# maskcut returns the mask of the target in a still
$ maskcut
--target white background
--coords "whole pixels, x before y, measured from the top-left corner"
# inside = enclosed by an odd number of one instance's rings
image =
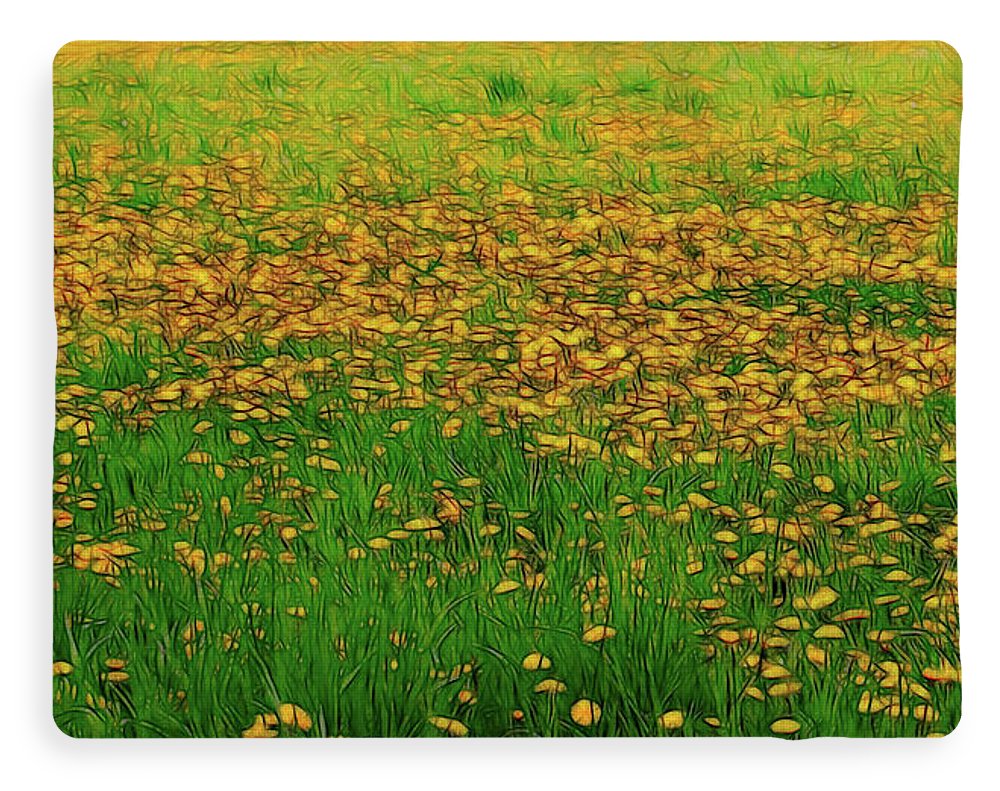
[[[0,201],[0,319],[2,323],[0,527],[0,730],[0,774],[12,788],[134,789],[263,788],[549,788],[626,789],[630,786],[700,788],[962,788],[997,787],[1000,638],[1000,506],[997,377],[1000,336],[1000,193],[998,107],[1000,100],[1000,41],[984,2],[856,2],[849,0],[799,0],[795,2],[635,2],[631,0],[406,2],[305,3],[292,0],[227,3],[150,0],[61,3],[6,3],[0,91]],[[828,40],[941,39],[956,47],[964,62],[959,238],[959,425],[960,577],[965,714],[956,732],[941,740],[816,740],[793,743],[767,739],[541,740],[385,740],[151,741],[70,741],[51,722],[51,457],[55,336],[52,293],[51,182],[51,59],[61,44],[74,39],[547,40]]]

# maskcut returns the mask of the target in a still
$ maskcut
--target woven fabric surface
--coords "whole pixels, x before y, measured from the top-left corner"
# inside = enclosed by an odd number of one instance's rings
[[[959,722],[961,703],[956,561],[955,410],[956,233],[961,61],[942,43],[173,43],[73,42],[54,61],[55,304],[59,331],[55,433],[53,714],[62,731],[80,737],[943,736]]]

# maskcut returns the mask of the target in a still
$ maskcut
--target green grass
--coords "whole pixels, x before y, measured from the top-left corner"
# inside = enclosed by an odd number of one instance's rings
[[[918,59],[869,45],[805,48],[794,45],[671,45],[669,59],[653,45],[574,45],[544,61],[528,46],[469,45],[463,58],[447,58],[444,48],[420,53],[423,75],[401,75],[384,62],[358,65],[355,54],[302,45],[296,63],[277,67],[266,47],[247,61],[221,55],[213,84],[192,92],[189,86],[205,83],[196,58],[205,54],[202,45],[181,44],[151,62],[123,57],[107,58],[98,66],[69,59],[60,63],[54,90],[56,117],[55,167],[64,178],[87,179],[93,143],[114,141],[130,173],[157,172],[180,163],[200,163],[251,152],[273,163],[282,159],[281,141],[295,139],[305,154],[283,161],[310,164],[308,171],[291,171],[283,175],[287,189],[312,190],[318,182],[336,186],[357,161],[379,162],[399,141],[389,130],[405,128],[423,140],[399,152],[413,181],[404,199],[426,195],[442,184],[454,185],[453,148],[446,138],[429,133],[443,117],[537,112],[538,104],[614,115],[670,113],[738,128],[746,140],[767,143],[776,129],[790,129],[813,162],[806,175],[800,172],[804,163],[791,155],[765,174],[740,176],[738,191],[766,200],[776,182],[789,190],[833,198],[900,205],[916,191],[910,171],[927,170],[923,177],[954,195],[957,190],[957,141],[903,105],[901,96],[924,95],[919,112],[942,118],[956,112],[948,98],[960,89],[954,53],[944,45],[929,43]],[[706,200],[698,191],[682,196],[667,172],[684,165],[669,157],[661,162],[642,149],[628,153],[627,162],[611,167],[592,161],[594,131],[580,118],[560,121],[537,139],[584,156],[552,166],[550,146],[524,141],[528,168],[505,157],[481,172],[495,186],[509,179],[530,187],[542,178],[563,184],[608,189],[622,186],[621,172],[641,172],[652,164],[662,175],[642,189],[689,200]],[[649,142],[662,149],[690,146],[669,123],[648,127]],[[336,119],[353,115],[378,144],[357,151]],[[816,165],[837,148],[851,149],[861,161],[850,173]],[[842,123],[829,119],[828,102],[866,110],[863,123]],[[237,112],[220,114],[218,105],[235,92],[246,99]],[[872,134],[884,142],[874,147],[858,146],[857,136]],[[330,89],[345,74],[357,79],[350,88]],[[741,166],[749,166],[757,152],[740,153]]]
[[[528,96],[528,91],[523,80],[513,74],[500,72],[491,76],[484,82],[483,87],[487,100],[492,110],[497,111],[503,110],[506,106],[527,100]]]
[[[72,736],[235,736],[288,701],[312,716],[308,736],[439,736],[430,716],[455,717],[475,736],[663,735],[656,719],[667,710],[685,713],[676,735],[765,735],[782,716],[802,725],[796,736],[922,736],[950,732],[961,715],[961,685],[927,680],[925,670],[959,663],[951,535],[956,508],[952,342],[959,79],[953,51],[933,42],[903,52],[874,45],[572,45],[565,48],[469,44],[458,57],[447,48],[191,45],[86,57],[72,47],[58,57],[54,87],[58,302],[61,333],[58,413],[93,421],[58,428],[55,505],[74,522],[55,530],[54,658],[73,669],[53,678],[54,718]],[[633,337],[638,313],[687,355],[677,368],[570,381],[571,404],[543,417],[512,419],[461,403],[484,405],[496,378],[536,406],[550,386],[546,372],[518,370],[534,330],[555,331],[545,310],[560,316],[597,304],[615,317],[579,321],[592,337],[559,350],[562,360],[604,350],[601,338]],[[902,404],[813,405],[794,396],[797,355],[827,348],[792,325],[815,316],[841,341],[875,330],[912,351],[916,339],[937,347],[926,366],[919,354],[905,359],[924,392]],[[267,304],[278,315],[307,291],[406,321],[411,301],[430,292],[435,306],[420,332],[371,338],[354,327],[356,316],[318,336],[292,329],[276,338],[264,308],[234,317],[229,308]],[[775,387],[774,409],[810,409],[805,427],[825,438],[807,445],[793,433],[737,457],[712,410],[739,389]],[[770,270],[814,255],[933,262],[920,278],[782,279]],[[659,436],[642,464],[622,454],[634,427],[609,418],[615,405],[661,408],[671,429],[693,422],[692,445]],[[359,401],[348,385],[353,376],[377,377],[385,393],[408,382],[405,361],[434,359],[419,380],[432,405],[416,410]],[[651,375],[657,384],[686,386],[703,374],[735,379],[752,365],[770,378],[734,387],[714,399],[644,390]],[[742,346],[710,328],[701,341],[655,325],[702,309],[736,333],[764,328],[763,336]],[[373,550],[368,543],[436,511],[443,492],[463,503],[458,520]],[[563,288],[546,272],[545,251],[571,249],[574,262],[608,261],[607,271]],[[76,550],[121,540],[138,550],[123,561],[120,574],[73,567]],[[322,363],[298,377],[308,395],[233,385],[234,376]],[[161,294],[195,300],[220,332],[180,334]],[[581,431],[599,450],[583,457],[539,451],[539,434]],[[308,260],[276,310],[254,276]],[[784,203],[827,201],[819,209],[755,231],[748,223]],[[781,665],[803,688],[787,699],[769,694],[768,667]],[[532,246],[541,274],[513,275],[520,258],[498,265],[489,257]],[[574,724],[569,706],[582,697],[599,702],[604,715],[593,728]],[[658,302],[659,280],[636,300],[632,267],[641,261],[671,288]],[[859,713],[862,694],[899,697],[899,715]],[[241,419],[231,400],[246,395],[274,410],[273,420]],[[863,609],[838,640],[813,636],[838,613]],[[165,283],[209,270],[227,287],[172,289]],[[835,605],[813,612],[802,600],[827,586],[839,592]],[[878,498],[899,522],[882,531],[867,515]],[[590,624],[611,624],[616,636],[594,645],[580,639]],[[454,344],[423,336],[446,310]],[[475,272],[464,308],[451,310],[468,283],[450,284],[444,274]],[[551,671],[526,671],[524,656],[539,650],[553,661]],[[839,368],[872,362],[846,342]],[[155,266],[154,281],[133,289],[132,267]],[[557,696],[534,692],[541,679],[556,677],[567,686]],[[127,680],[108,680],[108,659],[126,659]],[[456,330],[491,329],[488,341],[465,342]],[[184,562],[185,546],[205,552],[206,569]],[[685,215],[665,232],[646,219]],[[798,631],[774,625],[794,614],[808,624]],[[441,429],[455,413],[464,425],[452,438]],[[223,383],[207,397],[193,394],[199,383]],[[928,697],[937,721],[914,715]],[[757,552],[762,573],[738,571]],[[514,579],[522,586],[496,595],[497,582]],[[829,476],[834,490],[822,494],[814,476]],[[478,367],[469,385],[452,374]],[[804,230],[825,242],[811,253]]]
[[[956,289],[930,286],[916,281],[882,283],[856,278],[845,278],[837,284],[829,283],[814,287],[763,280],[734,287],[718,286],[695,295],[680,298],[670,305],[658,305],[663,308],[677,308],[706,299],[719,304],[745,304],[761,310],[772,310],[780,306],[795,306],[795,315],[804,316],[819,312],[831,326],[849,327],[852,321],[861,321],[884,330],[890,330],[903,338],[915,338],[923,336],[946,337],[954,332]]]
[[[649,516],[615,517],[617,494],[674,509],[708,480],[719,483],[709,494],[716,503],[767,502],[763,489],[775,490],[766,512],[785,519],[816,496],[808,482],[815,473],[829,474],[839,486],[831,499],[849,512],[881,482],[903,481],[885,500],[903,513],[921,510],[931,523],[907,529],[913,541],[902,546],[877,537],[872,548],[897,555],[901,567],[932,580],[950,566],[929,550],[928,540],[954,514],[954,491],[926,484],[951,470],[924,452],[950,421],[948,401],[931,403],[922,411],[892,408],[859,411],[844,418],[869,458],[850,461],[792,452],[651,470],[592,462],[567,467],[556,457],[532,457],[515,431],[491,438],[473,417],[452,441],[441,437],[442,416],[427,410],[360,416],[345,409],[334,423],[320,417],[327,395],[295,409],[289,418],[267,426],[233,422],[226,411],[168,412],[140,434],[108,415],[98,415],[91,447],[78,448],[65,432],[57,436],[56,451],[75,454],[68,471],[84,490],[92,479],[105,482],[97,510],[82,512],[72,530],[106,537],[122,507],[157,514],[167,525],[162,533],[130,528],[122,537],[141,550],[113,589],[98,576],[65,568],[56,571],[55,653],[76,667],[66,683],[78,686],[77,700],[56,705],[56,722],[69,734],[85,736],[230,736],[249,726],[255,715],[292,700],[314,714],[319,735],[432,735],[429,715],[456,716],[478,735],[567,735],[583,731],[566,717],[569,703],[581,696],[598,700],[605,713],[593,735],[655,735],[657,714],[676,708],[688,714],[682,734],[765,733],[771,720],[793,711],[803,725],[802,735],[920,735],[930,728],[912,719],[859,716],[856,707],[861,691],[878,685],[853,686],[851,660],[839,649],[827,670],[817,674],[803,654],[809,632],[793,633],[787,649],[769,652],[807,685],[799,704],[748,699],[740,690],[763,681],[739,662],[754,646],[734,651],[719,646],[712,662],[703,653],[712,641],[712,616],[669,601],[725,596],[726,614],[764,634],[778,616],[796,613],[790,600],[815,588],[816,582],[765,576],[760,584],[718,588],[713,582],[728,570],[722,557],[703,550],[704,572],[690,577],[685,571],[687,547],[704,545],[728,520],[695,510],[691,522],[677,526]],[[871,608],[872,620],[848,627],[847,645],[868,649],[867,630],[902,629],[880,657],[920,667],[958,659],[947,647],[935,649],[873,599],[889,591],[918,613],[924,605],[920,590],[883,582],[884,567],[841,570],[822,580],[843,594],[836,608]],[[345,552],[398,526],[402,518],[432,512],[435,480],[475,503],[439,543],[413,537],[360,560],[348,560]],[[579,642],[587,622],[578,605],[583,584],[596,574],[609,579],[607,622],[620,627],[618,636],[595,647]],[[502,558],[518,548],[548,579],[548,589],[493,596],[491,587],[508,576]],[[299,560],[291,567],[274,561],[286,547],[273,526],[251,541],[235,535],[235,526],[261,522],[265,512],[317,527],[289,542]],[[193,578],[173,559],[176,540],[237,557],[235,565]],[[544,673],[522,670],[520,660],[533,649],[544,652],[569,690],[554,700],[531,690]],[[822,530],[799,548],[804,559],[825,567],[838,557],[833,536]],[[303,463],[312,438],[328,438],[343,472],[324,472]],[[746,534],[734,547],[742,557],[783,548],[773,536]],[[123,685],[101,681],[106,657],[127,658],[130,680]],[[960,715],[958,691],[936,700],[943,719],[933,729],[947,731]],[[181,461],[192,449],[205,450],[227,467],[222,481],[207,467]],[[902,430],[897,446],[889,449],[866,436],[873,426]],[[191,659],[185,653],[184,629],[198,619],[205,624]],[[792,463],[795,480],[777,479],[767,472],[778,458]],[[226,437],[229,427],[248,430],[252,444],[235,449]],[[391,509],[373,508],[377,489],[392,481]],[[238,560],[251,544],[272,556],[252,566]],[[477,689],[477,705],[464,707],[453,699],[461,687]],[[283,437],[287,470],[279,473],[270,460]],[[288,475],[297,479],[314,492],[288,498]],[[388,436],[388,426],[404,416],[414,424],[398,437]],[[467,662],[473,670],[456,678],[430,678]],[[527,543],[512,532],[518,523],[531,529],[537,541]],[[104,709],[81,705],[86,693],[109,701]],[[483,538],[478,531],[488,521],[503,528],[497,536]],[[240,632],[238,649],[223,650],[223,635]],[[205,418],[216,426],[197,438],[190,428]],[[629,569],[639,556],[647,563],[641,583]],[[403,648],[388,641],[394,629],[409,635]],[[286,607],[306,607],[304,620],[287,615]],[[467,475],[481,479],[472,490],[457,485]],[[56,550],[65,552],[71,539],[57,532]],[[217,506],[224,495],[234,504],[228,517]],[[647,484],[663,488],[662,496],[643,496]],[[582,518],[587,509],[606,516],[595,523]],[[629,591],[635,583],[647,588],[648,600]],[[722,719],[719,730],[702,722],[706,715]],[[510,719],[514,708],[526,713],[519,724]],[[179,690],[186,692],[186,705],[170,698]],[[247,499],[248,484],[261,500]]]

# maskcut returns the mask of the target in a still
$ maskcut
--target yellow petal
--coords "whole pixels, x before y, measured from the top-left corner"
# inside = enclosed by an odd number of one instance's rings
[[[442,427],[441,432],[442,436],[446,438],[453,438],[459,434],[463,425],[463,420],[458,417],[452,417],[445,421]]]
[[[423,531],[432,529],[441,525],[440,521],[436,518],[427,516],[428,517],[418,517],[405,522],[403,526],[405,530],[412,531]]]
[[[830,493],[834,491],[837,486],[831,477],[824,475],[816,475],[813,479],[813,484],[821,493]]]
[[[439,716],[433,716],[428,719],[430,724],[452,737],[464,737],[468,735],[469,731],[467,726],[459,720],[447,717]]]
[[[684,722],[684,713],[679,710],[672,710],[666,712],[659,716],[657,722],[660,727],[667,730],[675,730],[681,728]]]
[[[553,678],[547,678],[538,683],[534,688],[535,693],[555,694],[564,692],[566,689],[566,685],[562,682]]]
[[[573,704],[570,711],[571,717],[576,724],[584,727],[588,727],[597,723],[600,719],[602,711],[600,705],[588,699],[580,699]]]
[[[312,721],[310,715],[302,708],[296,704],[284,703],[279,706],[277,714],[283,724],[290,727],[296,727],[304,731],[310,730],[312,726]]]
[[[585,643],[597,643],[613,637],[617,634],[617,630],[613,627],[606,625],[597,625],[586,630],[583,634],[581,639]]]
[[[793,734],[799,731],[801,727],[797,721],[790,719],[784,718],[775,721],[771,724],[770,728],[773,733],[781,735],[788,735]]]
[[[550,659],[539,652],[533,652],[524,657],[521,665],[527,670],[533,671],[538,670],[545,670],[550,668],[552,664]]]
[[[263,715],[256,715],[253,724],[247,729],[241,732],[244,738],[270,738],[278,735],[277,731],[266,726]]]

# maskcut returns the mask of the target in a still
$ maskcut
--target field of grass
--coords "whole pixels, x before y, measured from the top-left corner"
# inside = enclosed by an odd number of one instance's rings
[[[73,736],[934,736],[952,731],[961,713],[956,557],[954,358],[957,167],[962,72],[956,54],[941,43],[532,45],[82,44],[64,46],[54,62],[55,300],[59,334],[55,447],[53,716]]]

